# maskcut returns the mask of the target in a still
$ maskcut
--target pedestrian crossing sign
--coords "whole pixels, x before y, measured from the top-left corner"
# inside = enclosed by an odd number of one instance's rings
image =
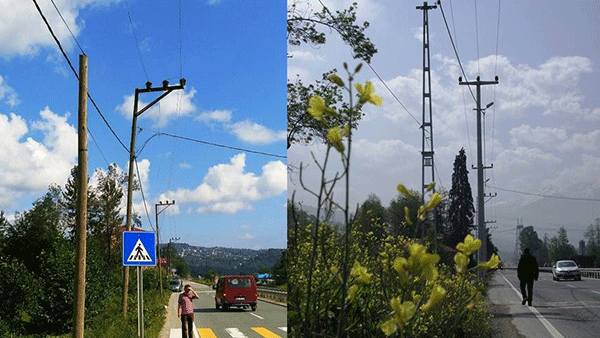
[[[154,232],[130,231],[125,231],[123,234],[123,266],[156,266],[156,237]]]

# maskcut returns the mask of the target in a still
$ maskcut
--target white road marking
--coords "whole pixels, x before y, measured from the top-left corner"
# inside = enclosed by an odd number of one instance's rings
[[[182,337],[182,329],[180,328],[172,328],[170,332],[169,338],[178,338]],[[193,337],[195,338],[199,338],[199,337],[195,323],[194,321],[193,324]]]
[[[535,314],[536,316],[548,331],[553,338],[564,338],[564,336],[533,306],[528,306],[528,308],[531,312]],[[504,280],[508,283],[515,292],[519,298],[520,299],[521,298],[521,294],[510,282],[501,272],[500,274]]]
[[[277,327],[281,330],[287,332],[287,327]]]
[[[572,288],[577,288],[575,286],[568,284],[566,285]]]
[[[264,319],[264,318],[260,316],[253,313],[249,313],[252,315],[260,319]]]
[[[239,329],[235,328],[226,328],[225,330],[231,337],[236,338],[248,338],[247,336],[242,333]]]
[[[600,292],[596,291],[591,291],[597,294],[600,294]]]

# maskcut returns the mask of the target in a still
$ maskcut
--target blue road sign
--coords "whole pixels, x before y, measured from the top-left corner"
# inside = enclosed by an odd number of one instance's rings
[[[154,232],[126,231],[123,234],[123,266],[156,266],[156,237]]]

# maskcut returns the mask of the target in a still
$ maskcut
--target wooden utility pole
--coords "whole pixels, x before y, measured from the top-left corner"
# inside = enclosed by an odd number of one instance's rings
[[[130,148],[129,172],[128,177],[126,228],[127,231],[131,231],[132,203],[134,169],[134,162],[136,158],[135,149],[135,144],[137,117],[139,116],[174,90],[184,89],[185,84],[186,82],[184,78],[180,78],[180,84],[175,86],[169,86],[167,79],[162,82],[163,87],[156,87],[152,88],[152,83],[148,81],[146,84],[146,88],[142,89],[135,88],[135,92],[132,123],[132,130]],[[128,293],[129,277],[129,267],[124,266],[123,277],[123,290],[122,307],[123,315],[127,316]],[[164,93],[140,110],[138,111],[139,93],[159,92],[157,91],[163,91]]]
[[[88,66],[87,56],[83,54],[79,56],[79,85],[78,108],[78,182],[77,205],[76,228],[77,247],[76,256],[76,282],[74,296],[74,305],[73,320],[74,324],[73,335],[74,338],[84,338],[85,300],[86,262],[87,209],[87,168],[88,164],[87,143],[87,98]]]
[[[498,77],[496,76],[494,81],[480,81],[480,77],[478,76],[475,81],[462,81],[462,77],[459,77],[459,85],[475,85],[477,90],[477,108],[473,109],[477,111],[477,165],[478,189],[477,200],[478,236],[481,241],[481,246],[478,252],[478,263],[487,261],[487,238],[486,225],[484,211],[484,189],[483,170],[493,168],[491,167],[484,167],[483,163],[482,138],[482,125],[481,120],[482,110],[483,110],[489,107],[494,103],[489,104],[486,108],[481,109],[481,85],[493,85],[498,84]],[[483,279],[484,275],[484,271],[479,271],[479,278]]]
[[[157,233],[157,245],[158,261],[159,283],[159,290],[161,297],[162,295],[162,291],[163,289],[161,271],[161,263],[160,240],[160,234],[158,222],[158,217],[160,213],[168,208],[168,206],[176,204],[175,203],[174,199],[172,202],[167,201],[164,203],[160,200],[158,204],[155,204],[155,215],[156,219],[155,221]],[[160,206],[164,206],[166,207],[159,211],[158,208]]]

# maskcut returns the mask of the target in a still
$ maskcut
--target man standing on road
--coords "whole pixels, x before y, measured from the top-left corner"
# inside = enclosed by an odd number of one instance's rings
[[[525,248],[524,253],[521,257],[519,261],[518,268],[518,278],[520,281],[520,286],[523,299],[521,304],[524,305],[527,301],[529,306],[532,306],[532,300],[533,284],[534,280],[538,281],[539,274],[539,270],[537,261],[535,257],[531,255],[529,248]],[[526,290],[526,285],[527,287],[527,293]]]
[[[198,299],[198,296],[188,283],[184,288],[184,292],[179,295],[178,306],[178,315],[181,319],[182,333],[182,338],[193,338],[193,332],[194,312],[193,299]]]

